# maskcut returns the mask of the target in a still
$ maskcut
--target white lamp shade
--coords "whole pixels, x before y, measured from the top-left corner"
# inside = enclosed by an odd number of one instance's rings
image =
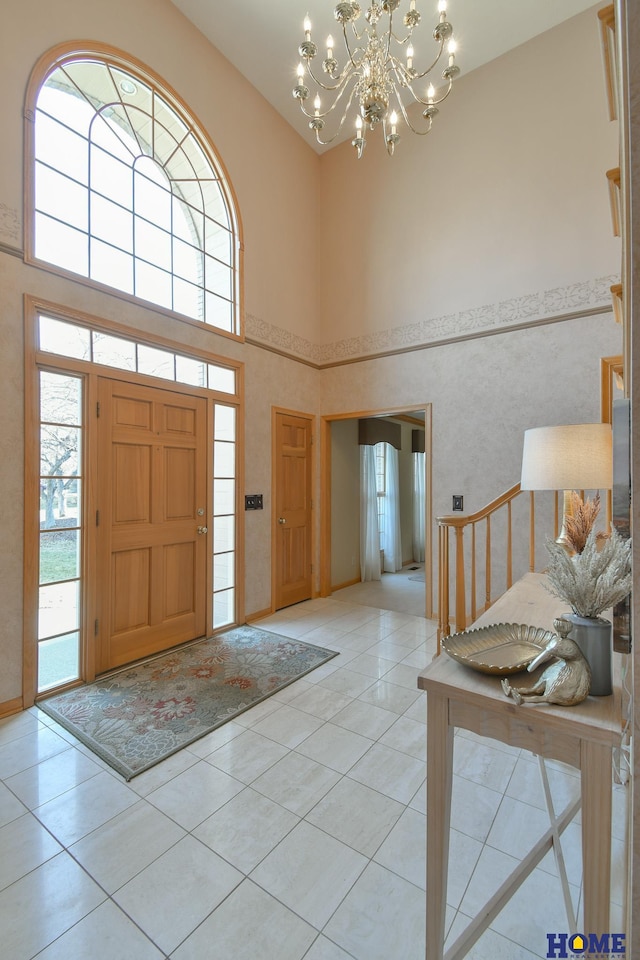
[[[521,486],[522,490],[596,490],[612,488],[612,432],[610,424],[595,423],[533,428],[525,431],[522,466]]]

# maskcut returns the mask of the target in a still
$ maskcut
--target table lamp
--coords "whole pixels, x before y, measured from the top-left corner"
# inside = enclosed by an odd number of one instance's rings
[[[612,485],[612,434],[611,425],[607,423],[587,423],[533,428],[525,431],[522,464],[521,489],[537,491],[548,490],[564,490],[564,496],[562,528],[556,542],[566,545],[566,517],[573,515],[571,494],[573,490],[593,490],[610,489]]]

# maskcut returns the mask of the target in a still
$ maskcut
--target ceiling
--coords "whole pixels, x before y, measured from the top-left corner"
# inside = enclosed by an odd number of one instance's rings
[[[298,46],[303,37],[302,21],[307,13],[313,25],[312,36],[322,52],[327,34],[332,33],[336,41],[335,56],[343,62],[338,41],[340,30],[333,17],[335,0],[278,0],[268,3],[263,0],[171,0],[174,4],[263,95],[278,112],[319,152],[328,149],[317,145],[291,92],[296,80],[295,70],[299,59]],[[449,0],[447,15],[453,26],[458,48],[456,62],[465,74],[590,7],[594,6],[593,0]],[[418,0],[417,7],[424,19],[414,33],[417,58],[420,33],[430,39],[431,23],[437,21],[437,0]],[[403,0],[399,10],[408,9],[408,0]],[[360,0],[362,8],[366,8],[367,0]],[[342,139],[352,136],[349,129]],[[541,70],[549,66],[541,63]]]

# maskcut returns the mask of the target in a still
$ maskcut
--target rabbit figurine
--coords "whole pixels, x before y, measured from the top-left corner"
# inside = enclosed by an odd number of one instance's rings
[[[575,642],[567,637],[572,627],[571,623],[563,618],[554,619],[554,627],[557,633],[542,651],[529,665],[527,669],[530,673],[541,664],[554,657],[553,662],[544,670],[537,683],[530,687],[513,687],[507,678],[501,680],[504,695],[512,697],[517,704],[530,703],[552,703],[569,706],[579,703],[587,697],[590,687],[591,675],[589,666]]]

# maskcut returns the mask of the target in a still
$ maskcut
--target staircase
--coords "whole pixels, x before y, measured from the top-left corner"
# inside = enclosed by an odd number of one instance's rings
[[[542,528],[548,536],[557,537],[560,524],[560,493],[539,493],[521,490],[520,484],[516,484],[476,513],[464,516],[452,515],[438,517],[438,654],[441,639],[451,634],[453,625],[455,632],[463,631],[494,603],[514,583],[514,506],[518,506],[517,541],[517,579],[527,571],[536,572],[536,501],[544,497],[547,515],[552,499],[553,527],[550,522]],[[452,557],[450,547],[452,532],[455,545]],[[526,516],[528,498],[528,523]],[[498,535],[492,536],[497,527]]]

